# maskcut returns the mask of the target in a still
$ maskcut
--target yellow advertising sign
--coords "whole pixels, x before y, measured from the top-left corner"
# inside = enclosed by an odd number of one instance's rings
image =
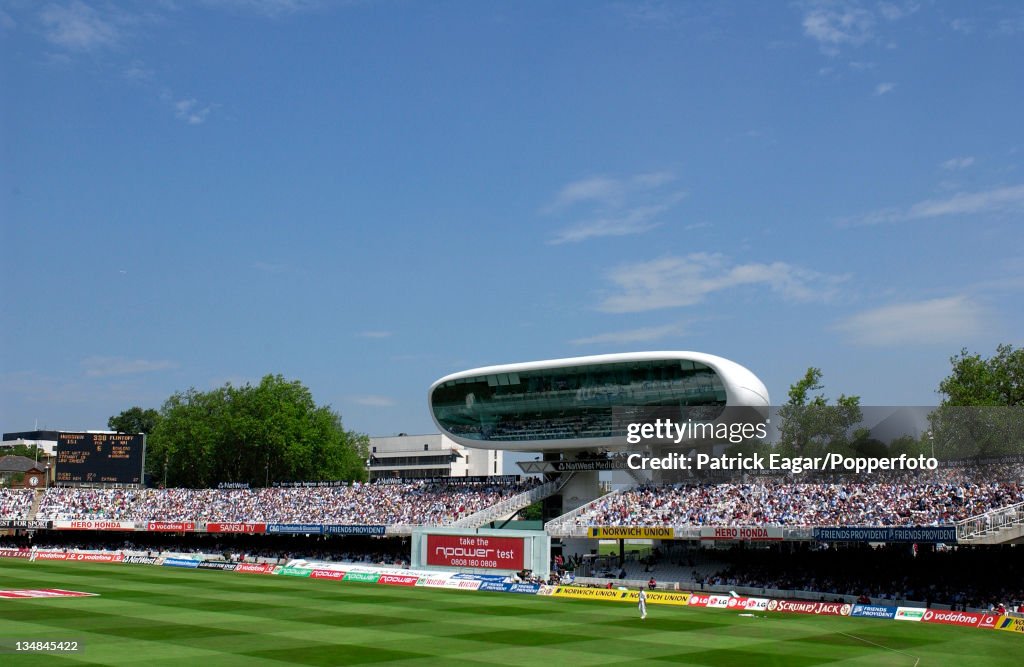
[[[674,529],[670,527],[620,526],[604,526],[600,527],[592,527],[588,529],[588,537],[593,538],[616,539],[649,538],[652,539],[674,539]]]
[[[558,597],[577,599],[596,599],[621,602],[637,603],[639,599],[639,590],[625,590],[601,588],[589,588],[566,586],[558,586],[551,595]],[[647,591],[647,602],[653,604],[684,606],[688,605],[690,593],[667,591]]]
[[[994,629],[1012,632],[1024,633],[1024,619],[1007,616],[1000,616]]]

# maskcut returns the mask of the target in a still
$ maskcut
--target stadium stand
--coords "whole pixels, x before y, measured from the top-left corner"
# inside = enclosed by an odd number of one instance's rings
[[[113,489],[51,488],[47,490],[35,518],[46,520],[84,520],[246,522],[370,525],[441,525],[451,523],[531,488],[536,481],[511,485],[469,484],[465,485],[410,482],[395,484],[356,484],[339,487],[238,489]]]
[[[874,481],[798,482],[780,479],[766,479],[742,483],[648,485],[598,499],[571,518],[575,526],[672,526],[695,525],[738,526],[913,526],[944,525],[1024,501],[1024,475],[1018,465],[997,481],[995,475],[979,474],[977,470],[948,470],[903,481]]]
[[[33,497],[33,491],[30,489],[6,489],[0,488],[0,518],[17,520],[26,519],[29,511],[32,505]]]

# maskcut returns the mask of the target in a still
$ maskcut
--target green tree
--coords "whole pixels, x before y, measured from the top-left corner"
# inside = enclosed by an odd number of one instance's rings
[[[107,424],[109,429],[122,433],[141,433],[148,434],[152,433],[160,419],[160,413],[154,409],[145,409],[136,406],[122,412],[118,415],[109,418]]]
[[[944,396],[941,404],[929,417],[932,428],[931,441],[939,458],[983,458],[1024,452],[1024,349],[1015,349],[1011,344],[998,345],[995,355],[987,359],[978,354],[971,354],[965,349],[950,359],[952,369],[950,374],[940,382],[938,392]]]
[[[208,487],[222,482],[241,483],[260,486],[277,481],[357,480],[365,478],[365,461],[368,449],[368,437],[344,429],[339,415],[326,406],[317,406],[310,391],[298,381],[287,381],[281,376],[268,375],[257,385],[233,386],[229,384],[206,393],[192,389],[174,394],[162,406],[160,419],[149,440],[148,471],[157,479],[165,479],[169,486]]]
[[[1014,349],[1012,345],[1004,344],[998,346],[994,356],[986,360],[977,354],[969,354],[965,347],[958,356],[951,357],[952,372],[939,385],[939,393],[945,395],[941,405],[958,406],[984,406],[995,407],[1024,406],[1024,348]]]
[[[787,403],[779,408],[778,415],[782,422],[780,429],[779,449],[784,452],[805,455],[819,454],[830,449],[849,448],[852,439],[851,430],[862,418],[859,396],[840,395],[831,406],[824,394],[818,393],[825,387],[822,383],[822,370],[811,366],[804,376],[789,388]]]

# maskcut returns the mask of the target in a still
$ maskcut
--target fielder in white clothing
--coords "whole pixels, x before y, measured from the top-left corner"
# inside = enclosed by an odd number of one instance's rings
[[[645,590],[642,587],[639,592],[639,599],[638,604],[641,616],[641,620],[645,619],[647,615],[646,605],[647,595]]]

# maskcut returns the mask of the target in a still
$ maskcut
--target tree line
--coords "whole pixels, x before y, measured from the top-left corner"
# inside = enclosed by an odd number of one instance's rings
[[[132,407],[109,419],[108,427],[114,431],[147,434],[146,472],[152,483],[175,487],[211,487],[221,483],[244,483],[254,487],[269,485],[275,481],[362,480],[366,478],[365,464],[368,454],[368,436],[344,429],[339,413],[315,403],[311,393],[301,382],[285,380],[281,375],[267,375],[256,385],[234,386],[230,384],[204,393],[193,388],[174,394],[165,401],[159,410]]]

